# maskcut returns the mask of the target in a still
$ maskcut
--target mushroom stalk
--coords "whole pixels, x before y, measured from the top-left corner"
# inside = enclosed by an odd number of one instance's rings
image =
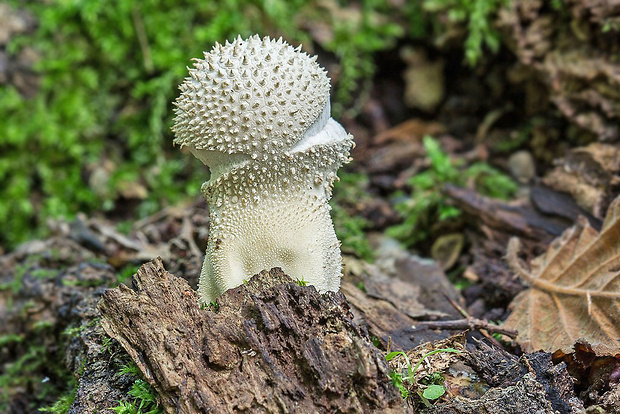
[[[203,303],[211,302],[227,289],[240,285],[245,280],[262,270],[280,267],[293,278],[304,280],[321,291],[337,291],[340,285],[342,263],[339,245],[329,212],[329,203],[337,169],[349,160],[349,152],[353,145],[352,137],[330,116],[329,81],[324,70],[308,55],[282,41],[254,36],[246,40],[238,38],[233,42],[215,46],[202,60],[195,60],[193,69],[180,87],[181,94],[175,103],[175,143],[185,146],[211,170],[211,178],[202,185],[202,192],[210,207],[210,229],[206,255],[199,283],[199,295]]]

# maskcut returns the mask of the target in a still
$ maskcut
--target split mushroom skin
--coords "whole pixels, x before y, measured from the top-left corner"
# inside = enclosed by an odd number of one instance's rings
[[[187,148],[211,170],[210,179],[202,185],[202,192],[210,208],[210,228],[207,249],[198,288],[202,303],[212,302],[227,289],[234,287],[263,270],[280,267],[293,278],[306,281],[322,292],[339,290],[342,271],[340,247],[329,212],[329,203],[337,169],[348,161],[354,139],[330,116],[329,79],[315,59],[282,41],[254,36],[245,40],[238,38],[231,43],[218,44],[202,59],[196,59],[189,75],[180,86],[181,94],[175,102],[174,143]]]

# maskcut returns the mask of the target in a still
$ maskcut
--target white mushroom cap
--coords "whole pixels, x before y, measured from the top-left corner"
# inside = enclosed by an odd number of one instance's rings
[[[327,200],[338,168],[349,160],[349,150],[353,144],[352,137],[330,116],[329,79],[314,58],[280,40],[253,36],[245,41],[239,37],[232,43],[218,44],[202,60],[196,59],[188,77],[180,86],[181,94],[175,102],[175,143],[186,147],[211,170],[211,179],[203,187],[203,193],[209,202],[219,207],[229,192],[226,187],[234,186],[235,200],[258,202],[260,195],[288,188],[295,192],[300,186],[307,186],[308,178],[317,186],[314,190]]]
[[[329,80],[325,72],[316,62],[316,58],[301,52],[280,39],[260,38],[256,35],[246,40],[238,38],[232,43],[218,44],[202,60],[196,59],[188,77],[180,87],[181,93],[176,102],[174,131],[176,135],[174,143],[198,149],[216,151],[229,154],[238,153],[249,155],[255,159],[273,152],[291,148],[301,139],[304,133],[320,116],[329,100]]]

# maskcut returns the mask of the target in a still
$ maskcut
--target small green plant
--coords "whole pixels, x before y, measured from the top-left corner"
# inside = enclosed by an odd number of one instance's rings
[[[300,287],[303,287],[308,286],[308,282],[306,281],[302,278],[303,279],[297,279],[296,282]]]
[[[425,388],[421,396],[428,400],[435,400],[439,398],[443,395],[445,394],[445,386],[436,384],[432,384]]]
[[[129,362],[131,363],[124,364],[122,365],[120,371],[119,369],[118,375],[127,375],[132,376],[137,378],[141,377],[141,373],[139,369],[136,364]]]
[[[463,177],[466,182],[471,181],[478,192],[486,196],[499,199],[508,199],[518,190],[518,184],[508,176],[502,173],[485,163],[478,162],[473,164],[463,171]]]
[[[373,335],[371,338],[371,341],[373,345],[377,348],[383,349],[383,346],[381,342],[378,337]]]
[[[611,20],[606,20],[603,25],[601,30],[603,33],[614,32],[620,32],[620,23],[617,21]]]
[[[110,337],[106,335],[103,338],[101,346],[101,352],[104,353],[109,353],[111,354],[112,347],[114,344],[114,340]]]
[[[406,246],[411,246],[420,241],[428,238],[430,229],[435,220],[442,221],[459,216],[461,211],[450,205],[440,191],[443,185],[450,182],[454,183],[460,180],[459,172],[447,154],[442,151],[438,142],[430,137],[425,137],[423,141],[427,156],[430,160],[430,169],[417,174],[408,181],[411,188],[411,196],[407,198],[401,193],[395,196],[404,199],[395,205],[395,209],[404,217],[404,223],[387,228],[387,234],[404,242]]]
[[[408,399],[411,395],[411,389],[416,388],[421,388],[424,390],[418,394],[425,405],[430,405],[429,400],[435,400],[441,397],[445,392],[445,388],[443,385],[443,377],[438,372],[426,377],[424,383],[418,383],[415,378],[415,374],[422,363],[425,359],[432,355],[443,352],[459,353],[463,352],[453,348],[443,348],[431,351],[422,356],[415,366],[412,365],[406,353],[402,351],[397,351],[391,352],[386,355],[386,359],[388,362],[398,356],[402,356],[405,360],[406,373],[391,370],[388,375],[391,379],[394,386],[398,388],[403,399]]]
[[[202,303],[200,304],[200,308],[201,310],[205,310],[208,309],[212,311],[217,312],[219,311],[219,304],[215,301],[211,301],[213,302],[206,303]]]
[[[142,375],[138,367],[134,363],[124,364],[117,375],[128,375],[135,378],[134,382],[128,392],[129,398],[125,401],[119,401],[119,405],[111,409],[119,414],[163,414],[162,408],[158,405],[156,392],[147,382],[142,379]]]
[[[395,204],[395,209],[401,214],[404,219],[403,223],[387,228],[387,234],[400,240],[409,247],[429,237],[429,232],[433,224],[457,217],[461,214],[460,210],[450,204],[441,191],[442,187],[449,183],[462,187],[471,182],[482,195],[505,199],[511,196],[518,188],[517,184],[504,174],[484,163],[477,163],[463,169],[441,150],[438,141],[428,136],[423,139],[423,144],[430,162],[429,169],[418,174],[410,179],[411,193],[409,197],[399,192],[395,197],[402,199]]]

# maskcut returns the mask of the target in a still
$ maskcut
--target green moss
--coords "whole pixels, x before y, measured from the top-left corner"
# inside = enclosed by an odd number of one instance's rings
[[[493,22],[498,10],[508,4],[510,0],[424,0],[423,5],[424,10],[434,13],[446,13],[449,23],[460,23],[466,25],[467,32],[463,47],[466,60],[471,66],[475,66],[480,60],[487,49],[496,54],[500,46],[499,33],[493,28]],[[435,25],[435,30],[439,33],[445,33],[447,29],[441,19],[437,19]]]
[[[136,274],[138,270],[141,266],[139,265],[131,264],[127,264],[118,272],[117,276],[118,284],[127,284],[131,282],[131,278],[132,278],[134,274]]]
[[[362,201],[370,198],[365,189],[367,185],[368,181],[366,176],[362,174],[343,171],[338,174],[340,179],[334,186],[334,195],[331,204],[335,230],[338,238],[341,242],[343,251],[353,253],[367,261],[371,262],[374,258],[373,252],[366,236],[366,231],[370,225],[369,220],[348,211],[354,211],[356,206]]]
[[[393,47],[398,39],[403,36],[405,32],[402,27],[394,22],[393,18],[397,13],[397,9],[386,0],[364,0],[360,4],[361,8],[359,17],[347,19],[337,18],[330,22],[333,27],[333,39],[325,45],[327,49],[334,52],[342,63],[340,69],[338,86],[332,107],[333,115],[337,118],[346,112],[350,116],[356,115],[362,105],[366,100],[366,95],[370,90],[372,78],[375,72],[374,53]],[[355,96],[361,97],[355,103]]]
[[[92,287],[96,287],[104,285],[106,285],[107,282],[104,280],[93,279],[89,280],[85,280],[73,279],[63,278],[61,282],[65,286],[73,286]]]
[[[125,221],[118,222],[116,225],[116,229],[123,234],[128,235],[130,234],[133,228],[133,221],[131,220],[123,220]]]
[[[173,148],[171,135],[172,103],[177,94],[177,86],[186,74],[191,58],[200,56],[216,42],[256,33],[283,36],[293,44],[312,44],[305,27],[309,19],[324,20],[326,13],[314,0],[272,0],[265,2],[250,0],[197,1],[193,0],[137,0],[24,2],[9,0],[11,7],[28,10],[37,20],[36,32],[11,38],[6,51],[15,56],[27,47],[39,55],[34,70],[40,81],[33,97],[25,98],[13,85],[0,89],[0,128],[3,132],[0,155],[0,244],[12,246],[25,239],[45,235],[47,217],[73,217],[78,211],[111,210],[122,200],[121,192],[128,187],[146,189],[146,196],[135,209],[139,216],[144,216],[189,197],[197,197],[204,174],[204,166]],[[343,62],[336,93],[336,107],[349,108],[356,86],[370,80],[373,73],[372,52],[392,46],[402,30],[390,20],[388,12],[393,9],[387,0],[362,0],[362,19],[334,19],[334,39],[322,45]]]
[[[4,335],[0,337],[0,347],[3,351],[0,360],[0,412],[5,412],[8,406],[9,400],[16,392],[22,393],[27,390],[30,407],[35,408],[55,400],[63,393],[68,393],[64,403],[74,391],[75,378],[69,373],[64,365],[64,341],[59,340],[58,326],[49,320],[40,320],[33,323],[29,321],[27,309],[37,304],[30,300],[20,310],[22,319],[27,327],[23,332]],[[47,408],[61,410],[63,403],[59,405]]]
[[[76,386],[70,391],[66,394],[62,396],[53,404],[49,406],[45,407],[39,408],[39,412],[43,412],[57,414],[66,414],[69,410],[75,399],[77,391],[77,381]]]
[[[135,363],[130,363],[123,366],[118,375],[128,375],[135,378],[133,383],[128,393],[128,398],[123,401],[119,401],[119,405],[111,409],[119,414],[159,414],[164,412],[158,404],[157,399],[157,394],[153,388],[143,379],[142,375]]]
[[[0,411],[4,410],[8,402],[9,394],[9,390],[19,386],[32,389],[38,390],[39,395],[36,397],[40,397],[48,392],[48,388],[45,384],[41,385],[44,378],[40,375],[41,369],[46,360],[46,350],[44,346],[40,345],[29,345],[24,353],[16,360],[3,364],[3,372],[0,376]]]
[[[100,317],[93,319],[86,323],[82,323],[81,325],[77,326],[68,326],[61,334],[74,338],[78,337],[79,335],[87,329],[92,327],[100,323]]]
[[[38,332],[49,329],[53,327],[53,323],[51,321],[47,320],[40,320],[36,322],[35,322],[33,326],[33,331]]]
[[[6,334],[8,335],[4,335],[0,336],[0,347],[4,346],[7,344],[11,343],[22,342],[23,340],[23,336],[15,334]]]
[[[11,281],[0,284],[0,291],[6,290],[10,290],[15,295],[21,288],[24,276],[28,271],[31,264],[25,263],[21,264],[15,266],[15,271],[13,277]]]
[[[32,271],[30,274],[36,278],[45,279],[52,279],[56,277],[60,271],[59,269],[48,269],[40,268]]]

